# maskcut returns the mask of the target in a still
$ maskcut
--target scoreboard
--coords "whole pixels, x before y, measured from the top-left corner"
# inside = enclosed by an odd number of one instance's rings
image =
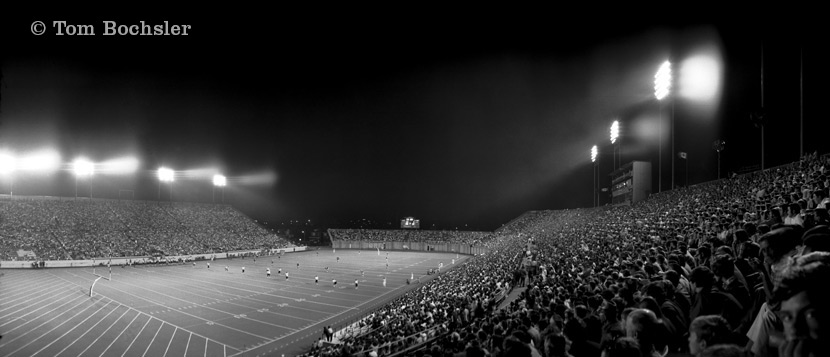
[[[419,220],[414,218],[415,217],[407,217],[401,220],[401,228],[404,229],[418,229],[420,228],[420,224]]]

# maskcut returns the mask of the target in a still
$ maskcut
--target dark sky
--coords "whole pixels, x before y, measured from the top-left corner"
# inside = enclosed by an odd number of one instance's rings
[[[225,200],[254,218],[265,220],[311,219],[329,224],[362,217],[394,224],[407,215],[420,218],[423,226],[492,230],[528,210],[585,207],[593,205],[590,146],[601,145],[601,187],[607,187],[611,165],[608,128],[614,118],[623,122],[623,161],[652,160],[657,191],[657,117],[668,123],[672,105],[658,103],[653,96],[653,75],[665,58],[689,59],[702,48],[718,49],[721,69],[719,95],[704,110],[692,100],[674,99],[675,151],[687,151],[689,184],[713,180],[717,174],[717,156],[710,144],[719,137],[728,143],[722,157],[722,174],[760,164],[760,131],[749,122],[749,113],[761,107],[761,44],[764,49],[764,98],[767,116],[765,164],[769,167],[799,158],[799,114],[803,98],[806,151],[828,152],[824,107],[827,77],[819,24],[808,21],[693,17],[615,16],[583,18],[576,14],[540,14],[538,10],[484,14],[388,8],[379,12],[276,9],[216,12],[209,17],[188,12],[111,11],[94,14],[35,11],[2,15],[0,58],[0,149],[21,153],[44,147],[56,148],[65,163],[80,155],[99,161],[127,155],[140,158],[140,171],[129,177],[98,175],[79,194],[116,198],[131,189],[136,198],[169,200],[169,191],[160,190],[154,171],[162,164],[181,171],[173,187],[175,199],[208,202],[214,199],[206,168],[214,168],[229,177]],[[75,179],[65,170],[46,177],[16,177],[15,194],[74,195]],[[189,36],[105,36],[103,20],[125,24],[190,24]],[[58,36],[53,21],[94,26],[95,36]],[[670,187],[670,149],[666,128],[663,154],[663,189]],[[684,161],[676,160],[676,185],[686,181]],[[33,21],[44,21],[45,33],[37,37],[30,32]],[[800,96],[800,52],[803,47],[804,95]]]

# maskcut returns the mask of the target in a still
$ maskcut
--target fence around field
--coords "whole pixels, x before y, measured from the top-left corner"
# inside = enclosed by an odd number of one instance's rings
[[[83,267],[114,265],[126,265],[130,263],[137,264],[148,264],[154,262],[163,263],[167,261],[173,262],[177,262],[181,260],[192,261],[204,261],[214,259],[222,259],[240,257],[244,255],[249,256],[256,254],[263,256],[263,250],[245,250],[241,251],[237,251],[218,253],[209,253],[175,256],[157,257],[141,256],[131,257],[103,258],[84,260],[67,260],[45,261],[28,260],[14,261],[0,261],[0,268],[14,268],[18,269],[35,268],[54,268]],[[287,248],[271,249],[266,252],[266,256],[284,253],[288,253],[299,252],[308,250],[306,246],[300,247],[291,247]],[[43,265],[35,264],[43,262]]]
[[[332,240],[332,248],[337,249],[356,249],[373,250],[377,249],[386,250],[415,251],[427,251],[456,253],[470,255],[480,255],[488,252],[490,250],[483,246],[459,243],[425,242],[410,242],[402,241],[398,242],[386,241],[364,241],[342,240]]]

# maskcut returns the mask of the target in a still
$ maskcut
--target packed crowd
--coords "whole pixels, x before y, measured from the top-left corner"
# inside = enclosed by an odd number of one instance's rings
[[[62,200],[24,197],[0,202],[0,260],[18,260],[17,250],[33,251],[39,260],[89,259],[99,257],[147,256],[158,255],[182,255],[250,249],[280,248],[292,246],[289,242],[259,226],[250,219],[230,206],[192,203],[161,204],[157,202],[100,200]]]
[[[823,326],[829,290],[821,282],[830,281],[830,221],[827,216],[830,160],[812,154],[791,165],[658,194],[631,206],[531,212],[502,229],[486,244],[494,250],[400,298],[366,319],[369,329],[339,345],[315,347],[308,355],[321,356],[575,356],[830,356]],[[502,285],[519,286],[519,297],[499,310],[490,303],[493,290]]]
[[[480,244],[491,240],[494,236],[492,232],[470,231],[425,230],[403,230],[357,229],[330,229],[331,240],[389,242],[410,242],[476,244]]]

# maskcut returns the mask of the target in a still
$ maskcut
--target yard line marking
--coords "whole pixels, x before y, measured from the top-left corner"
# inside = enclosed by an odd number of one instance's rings
[[[77,324],[69,330],[39,350],[32,354],[33,356],[36,355],[56,342],[74,330],[79,326],[88,320],[99,312],[106,307],[109,306],[109,302],[102,306],[96,311],[88,316],[82,321]]]
[[[108,305],[110,304],[108,303],[99,308],[96,312],[87,316],[84,320],[77,324],[71,329],[63,334],[59,337],[55,339],[51,342],[31,355],[33,356],[39,353],[53,344],[58,340],[73,330],[79,325],[86,321],[92,316]],[[55,326],[54,328],[35,339],[28,343],[30,344],[66,323],[73,318],[77,316],[91,307],[96,306],[93,304],[76,314],[59,325]],[[13,351],[12,353],[8,353],[10,355],[17,351]]]
[[[253,336],[267,340],[272,340],[270,338],[224,325],[214,322],[214,324],[238,331]],[[293,331],[297,331],[296,329],[292,329],[282,326],[261,321],[247,317],[242,317],[245,319],[276,327],[285,328]],[[204,308],[216,311],[234,317],[240,315],[230,313],[206,306],[203,304],[194,304]],[[152,291],[156,294],[164,296],[173,299],[189,303],[193,303],[191,301],[182,299],[156,291]],[[141,299],[149,301],[168,308],[173,309],[163,303],[154,301],[148,298],[137,296],[135,296]],[[176,310],[177,311],[205,321],[211,321],[195,315],[185,313],[184,311]],[[121,281],[115,283],[141,288],[140,286],[139,286]],[[126,294],[124,291],[110,286],[108,288],[120,291]]]
[[[54,355],[58,356],[62,353],[71,346],[73,345],[90,331],[103,321],[110,315],[118,309],[117,305],[116,308],[115,308],[108,313],[91,327],[81,335],[60,351]]]
[[[78,356],[81,356],[85,352],[93,345],[111,329],[113,325],[119,321],[126,313],[130,311],[131,310],[126,310],[114,321],[110,324],[107,329],[103,332],[90,344],[82,351],[80,352]]]
[[[99,357],[101,357],[105,355],[107,350],[113,345],[116,340],[118,340],[123,333],[128,330],[130,325],[134,322],[137,317],[141,315],[137,314],[134,317],[116,337],[117,338],[112,339],[111,343],[108,345]]]
[[[189,345],[192,337],[192,332],[190,335],[189,333],[188,339],[185,350],[183,356],[186,356],[187,354],[187,350],[189,349]]]
[[[20,282],[6,280],[4,283],[8,283],[8,286],[29,286],[29,289],[24,288],[21,290],[16,289],[0,293],[0,299],[4,300],[8,300],[8,297],[15,295],[27,293],[30,290],[38,289],[43,286],[49,284],[43,284],[51,281],[48,279],[44,279],[45,275],[41,275],[37,280],[21,279]]]
[[[406,287],[404,286],[387,291],[382,294],[364,302],[350,309],[345,310],[341,312],[326,318],[311,326],[320,325],[324,325],[325,322],[335,318],[352,310],[376,300],[377,300],[386,295],[399,289]],[[307,327],[302,329],[293,331],[272,341],[244,350],[230,356],[232,357],[240,355],[243,355],[247,352],[267,345],[284,339],[298,332],[306,331],[311,327]]]
[[[163,323],[167,323],[178,328],[178,326],[160,319],[156,318],[153,316],[121,303],[103,295],[99,295],[120,305],[139,314],[144,315],[152,319],[157,319]],[[180,310],[176,310],[170,307],[152,300],[138,296],[135,296],[141,299],[166,308],[171,311],[176,311],[204,321],[210,321],[203,318],[186,313]],[[228,326],[217,323],[215,324],[217,325],[261,338],[262,337]],[[209,338],[196,333],[194,333],[182,327],[182,331],[187,331],[205,339],[209,339]],[[106,288],[116,290],[130,296],[133,296],[122,290],[109,286]],[[226,345],[218,341],[210,339],[218,344]],[[71,282],[70,283],[80,286],[79,284]],[[61,277],[57,277],[64,280],[69,281]],[[230,349],[237,350],[236,348],[232,347]],[[76,275],[76,277],[83,278]]]
[[[122,357],[126,355],[127,351],[129,350],[136,340],[137,338],[146,327],[152,319],[150,317],[145,324],[137,334],[136,334],[134,338],[128,346],[126,350],[122,353]],[[149,348],[149,343],[148,346]]]
[[[163,320],[161,324],[155,333],[152,339],[151,339],[150,343],[148,343],[146,348],[142,355],[142,357],[145,356],[151,345],[152,345],[160,330],[164,325],[164,324]]]
[[[262,303],[278,307],[281,304],[258,299],[248,296],[244,296],[235,294],[219,292],[218,293],[237,297],[235,299],[244,299],[256,301]],[[200,305],[206,307],[208,307],[203,305],[211,305],[217,303],[223,303],[230,304],[253,310],[261,310],[244,304],[240,304],[229,301],[217,299],[218,298],[210,298],[215,301]],[[269,309],[267,312],[273,315],[284,316],[309,322],[315,322],[318,320],[304,318],[296,316],[274,312]],[[295,306],[292,306],[292,308],[318,313],[321,311],[317,310],[307,309]],[[351,307],[346,306],[330,305],[344,309],[348,309]],[[180,291],[189,292],[188,290],[178,289],[174,289]],[[292,328],[276,325],[274,326],[291,329]],[[218,292],[214,290],[205,290],[214,293]],[[298,300],[296,299],[287,298],[296,301]],[[216,308],[215,310],[225,312]],[[194,286],[188,285],[187,286],[192,288]],[[258,322],[260,320],[251,319]],[[190,300],[186,300],[187,302],[191,302]],[[264,310],[259,312],[265,312]]]
[[[173,278],[194,281],[200,285],[204,285],[205,283],[231,289],[239,290],[260,295],[264,295],[286,299],[295,300],[297,298],[274,294],[269,291],[260,291],[225,285],[209,281],[203,281],[192,279],[179,275],[173,275]],[[242,295],[214,290],[206,290],[212,293],[216,293],[254,300],[274,305],[273,303],[262,300],[246,297]],[[347,309],[350,307],[313,301],[308,301],[314,304],[334,307],[342,309]],[[305,287],[291,285],[286,286],[287,287],[304,288]],[[355,301],[363,301],[363,297],[359,295],[354,295],[361,298]],[[306,309],[301,308],[301,309],[315,312],[319,312],[318,310]],[[318,290],[314,288],[305,288],[317,292]],[[278,286],[283,286],[284,284],[277,283]],[[154,277],[158,278],[160,276],[157,275]],[[170,276],[170,274],[166,274],[166,275]]]
[[[56,288],[52,286],[47,286],[32,295],[32,297],[27,300],[21,302],[13,305],[9,305],[4,309],[0,310],[2,312],[9,309],[13,307],[27,302],[37,298],[43,298],[47,296],[42,292]],[[27,296],[25,295],[13,300],[5,300],[4,304],[7,304],[13,301],[25,298]],[[8,314],[1,317],[0,318],[1,319],[9,315]],[[59,289],[63,289],[68,287],[59,287]],[[20,311],[20,309],[16,311],[14,312]]]
[[[171,343],[174,338],[175,335],[179,328],[177,326],[173,326],[175,327],[174,333],[171,336],[170,342],[169,340],[166,350],[165,348],[165,352],[163,356],[164,357],[166,357],[166,355],[169,349]]]
[[[62,307],[80,298],[80,296],[78,296],[53,309],[46,313],[40,315],[35,318],[24,323],[10,330],[4,331],[4,334],[8,334],[8,333],[28,324],[28,323],[33,321],[43,316],[45,316]],[[0,347],[12,341],[3,341],[6,343],[0,345]],[[10,321],[11,322],[21,318],[22,316]],[[4,326],[5,325],[0,325],[0,327]],[[62,315],[60,314],[55,317]],[[81,304],[75,305],[77,306]],[[25,316],[29,314],[27,314],[23,316]]]

